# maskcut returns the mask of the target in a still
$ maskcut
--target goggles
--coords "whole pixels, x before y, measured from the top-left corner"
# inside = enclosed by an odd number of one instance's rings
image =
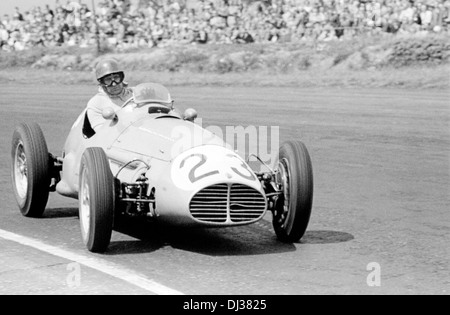
[[[107,87],[110,87],[114,84],[112,83],[116,83],[116,85],[121,84],[124,80],[124,73],[120,72],[121,73],[114,73],[106,76],[98,80],[103,85]]]

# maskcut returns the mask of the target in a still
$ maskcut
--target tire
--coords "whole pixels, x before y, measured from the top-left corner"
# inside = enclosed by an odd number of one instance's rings
[[[275,206],[273,218],[273,224],[275,232],[279,240],[286,243],[292,243],[300,241],[306,231],[310,219],[313,200],[313,190],[314,190],[312,165],[309,153],[306,147],[302,142],[296,141],[290,141],[283,144],[280,148],[279,159],[277,165],[277,182],[282,189],[283,193]]]
[[[49,196],[49,190],[51,178],[50,165],[50,157],[45,139],[41,129],[38,124],[34,123],[28,124],[23,123],[19,125],[13,133],[11,154],[12,158],[11,173],[14,194],[21,213],[26,217],[41,217],[45,210]]]
[[[79,213],[82,236],[83,241],[89,251],[99,253],[106,251],[110,243],[113,227],[115,207],[115,191],[114,178],[111,172],[109,162],[105,153],[102,148],[88,148],[84,153],[81,160],[79,178]]]

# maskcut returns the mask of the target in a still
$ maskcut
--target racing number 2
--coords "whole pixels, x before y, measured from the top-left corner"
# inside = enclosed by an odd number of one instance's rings
[[[195,175],[196,170],[202,166],[207,162],[207,158],[205,155],[201,154],[194,154],[190,156],[189,156],[182,161],[179,168],[183,168],[186,161],[187,160],[193,157],[200,157],[201,160],[193,167],[189,174],[189,178],[192,183],[194,183],[204,178],[214,175],[219,174],[219,172],[218,171],[214,171],[198,176]]]
[[[215,175],[221,173],[217,170],[209,172],[202,175],[196,175],[196,171],[205,164],[206,164],[207,160],[207,156],[203,154],[193,154],[183,159],[180,165],[180,169],[184,167],[185,166],[185,162],[191,158],[195,157],[199,157],[200,161],[193,167],[189,173],[189,180],[193,183],[194,183],[204,178]],[[248,171],[250,175],[248,176],[245,175],[240,172],[237,168],[233,167],[231,169],[234,173],[248,180],[256,180],[255,176],[254,176],[245,163],[240,164],[244,169]],[[227,155],[227,157],[230,157],[234,158],[234,156],[232,155]]]

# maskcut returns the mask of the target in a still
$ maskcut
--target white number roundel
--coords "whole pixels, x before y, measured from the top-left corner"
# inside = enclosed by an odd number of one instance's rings
[[[171,172],[172,179],[176,186],[185,190],[191,190],[197,185],[205,185],[211,182],[235,181],[258,181],[253,172],[243,160],[235,153],[221,146],[202,146],[184,152],[173,161]]]

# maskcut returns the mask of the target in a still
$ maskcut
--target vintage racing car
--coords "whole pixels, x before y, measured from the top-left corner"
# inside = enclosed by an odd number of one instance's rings
[[[163,224],[199,227],[226,227],[252,224],[262,219],[268,210],[272,212],[273,227],[278,238],[284,242],[297,242],[303,237],[309,223],[313,199],[313,174],[310,156],[304,144],[298,141],[288,141],[280,147],[279,158],[272,168],[267,165],[267,172],[257,172],[221,139],[195,123],[196,111],[189,108],[182,116],[173,110],[173,102],[167,89],[160,84],[144,83],[135,87],[133,97],[123,105],[120,110],[107,109],[102,113],[107,122],[96,133],[91,127],[85,110],[76,121],[70,131],[61,156],[55,156],[49,153],[41,128],[35,123],[22,123],[14,131],[12,143],[12,180],[15,196],[21,212],[26,217],[38,217],[43,215],[51,191],[79,200],[79,214],[82,238],[89,251],[105,252],[109,245],[116,218],[121,215],[145,218]]]

